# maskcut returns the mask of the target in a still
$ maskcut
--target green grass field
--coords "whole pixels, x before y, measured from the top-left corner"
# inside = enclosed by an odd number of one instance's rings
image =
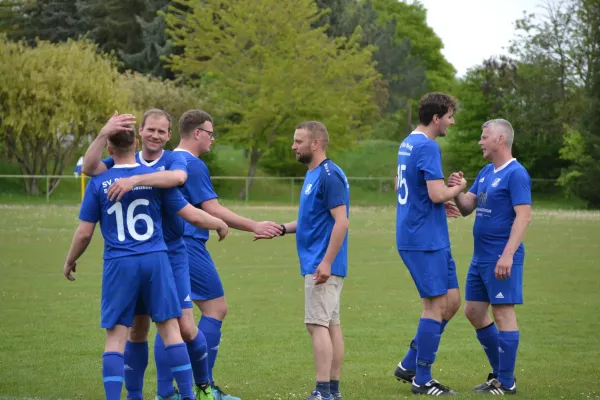
[[[104,399],[100,368],[105,334],[99,327],[102,240],[98,230],[90,248],[80,261],[76,282],[68,282],[62,275],[62,265],[77,223],[77,206],[0,206],[0,317],[0,399]],[[520,399],[587,399],[600,397],[600,348],[598,344],[600,296],[600,248],[596,237],[600,220],[599,212],[537,212],[526,240],[525,305],[518,308],[521,336],[517,369]],[[253,243],[250,234],[235,231],[223,242],[208,242],[224,283],[230,308],[215,372],[216,382],[244,400],[265,399],[304,399],[314,383],[310,341],[303,324],[303,290],[292,236]],[[420,310],[417,292],[395,249],[393,208],[354,208],[351,215],[349,276],[342,297],[342,324],[346,340],[346,354],[341,387],[346,399],[402,399],[412,397],[409,386],[396,381],[392,374],[414,334]],[[470,388],[484,379],[489,369],[484,353],[461,310],[445,331],[433,375],[471,399]],[[471,218],[450,221],[452,246],[462,286],[472,250]],[[244,216],[284,222],[296,218],[294,209],[233,207]],[[145,399],[154,397],[155,375],[152,358],[146,374]]]

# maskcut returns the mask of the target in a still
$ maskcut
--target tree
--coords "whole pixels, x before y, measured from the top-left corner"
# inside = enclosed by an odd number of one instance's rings
[[[165,31],[166,27],[164,19],[164,13],[166,12],[170,2],[169,0],[157,0],[152,2],[154,17],[150,20],[146,20],[141,16],[136,16],[136,22],[141,27],[142,43],[142,48],[134,49],[131,54],[124,51],[120,51],[120,55],[124,62],[127,68],[145,74],[151,74],[154,76],[164,78],[173,78],[172,72],[164,68],[164,58],[168,57],[173,51],[172,44],[168,42]],[[149,9],[145,12],[150,14]]]
[[[4,55],[0,66],[0,136],[5,144],[7,153],[16,159],[23,175],[61,175],[73,152],[87,139],[95,135],[114,111],[126,108],[128,92],[119,85],[119,78],[114,59],[98,53],[96,46],[87,41],[54,44],[44,41],[37,42],[34,49],[21,42],[15,43],[2,36],[0,40],[0,53]],[[39,193],[39,183],[37,179],[25,179],[27,193],[34,195]],[[50,191],[55,188],[60,179],[51,179]]]
[[[24,39],[29,45],[34,45],[37,39],[46,40],[54,43],[63,42],[70,38],[76,39],[86,34],[86,27],[82,22],[78,12],[76,1],[70,0],[12,0],[5,2],[0,2],[0,25],[10,38],[17,40]]]
[[[443,44],[432,28],[427,25],[426,20],[427,10],[418,2],[409,3],[396,0],[371,0],[382,24],[396,18],[396,31],[395,38],[397,43],[407,39],[411,46],[411,56],[416,57],[422,64],[426,71],[429,87],[439,91],[448,91],[454,83],[456,70],[446,59],[441,52]]]
[[[360,30],[350,38],[329,39],[321,28],[310,28],[322,16],[312,0],[259,0],[251,2],[240,0],[179,0],[175,2],[192,11],[183,12],[172,7],[166,17],[168,32],[175,46],[183,47],[182,56],[171,56],[170,67],[184,78],[193,79],[208,93],[216,113],[238,116],[223,124],[229,131],[225,137],[227,141],[249,150],[249,175],[251,183],[260,159],[268,149],[281,139],[289,143],[295,124],[306,119],[317,119],[324,122],[331,134],[331,146],[350,146],[356,137],[367,136],[369,125],[377,107],[374,101],[374,83],[378,76],[371,59],[372,48],[359,46]]]

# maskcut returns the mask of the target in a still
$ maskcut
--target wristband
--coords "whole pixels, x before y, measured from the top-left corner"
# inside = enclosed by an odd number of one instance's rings
[[[285,235],[287,230],[284,224],[280,224],[280,225],[282,229],[282,234],[281,232],[280,236],[284,236]]]

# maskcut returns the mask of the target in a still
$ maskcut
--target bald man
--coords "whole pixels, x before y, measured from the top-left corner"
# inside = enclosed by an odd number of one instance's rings
[[[344,344],[340,324],[340,298],[344,279],[347,273],[348,263],[349,189],[348,181],[342,169],[327,158],[326,154],[329,138],[326,126],[317,120],[300,123],[296,128],[292,148],[298,161],[307,165],[308,169],[300,196],[300,202],[297,220],[282,225],[283,233],[296,233],[297,250],[305,289],[305,323],[308,331],[312,338],[314,360],[316,372],[316,385],[310,396],[305,400],[325,400],[342,399],[339,387],[339,383],[344,352]],[[268,238],[256,234],[255,239]]]
[[[526,230],[531,220],[531,181],[527,171],[512,155],[512,146],[514,139],[514,130],[510,123],[503,119],[494,119],[483,124],[479,144],[486,159],[490,161],[479,173],[469,191],[458,195],[454,200],[462,215],[466,216],[475,211],[476,215],[473,229],[474,243],[474,252],[467,276],[465,314],[475,329],[478,338],[489,360],[492,370],[485,383],[475,386],[474,392],[496,395],[511,395],[517,393],[514,375],[519,338],[515,304],[522,304],[524,250],[523,241]],[[449,186],[458,185],[463,173],[453,173],[447,182]],[[488,311],[490,303],[495,322],[490,317]]]

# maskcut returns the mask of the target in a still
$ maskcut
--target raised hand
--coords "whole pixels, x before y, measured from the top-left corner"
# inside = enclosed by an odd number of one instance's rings
[[[135,116],[131,114],[121,114],[120,116],[116,110],[113,115],[101,130],[99,135],[110,136],[120,131],[124,130],[129,131],[133,130],[136,122]]]

